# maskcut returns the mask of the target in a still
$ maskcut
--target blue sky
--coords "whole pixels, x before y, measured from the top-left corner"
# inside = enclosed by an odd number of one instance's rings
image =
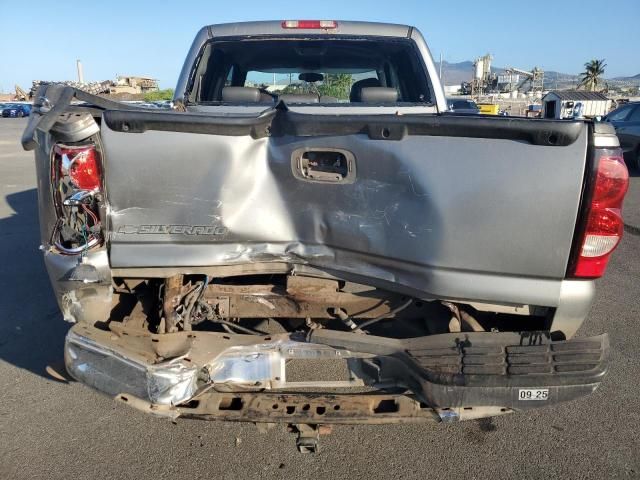
[[[158,78],[163,88],[174,86],[185,55],[197,30],[206,24],[254,20],[297,18],[362,20],[412,24],[423,32],[436,60],[442,52],[446,61],[457,62],[472,59],[488,52],[494,55],[494,65],[527,68],[535,66],[567,73],[581,73],[584,62],[592,58],[606,58],[606,77],[634,75],[640,73],[640,0],[618,0],[611,2],[592,0],[538,0],[531,2],[474,2],[466,0],[392,0],[380,1],[326,0],[266,1],[262,0],[216,1],[185,0],[177,2],[111,0],[104,2],[30,0],[23,4],[14,0],[0,0],[0,91],[12,91],[15,82],[28,90],[33,79],[54,80],[72,80],[76,78],[75,59],[83,60],[85,77],[88,81],[112,79],[118,74],[149,75]]]

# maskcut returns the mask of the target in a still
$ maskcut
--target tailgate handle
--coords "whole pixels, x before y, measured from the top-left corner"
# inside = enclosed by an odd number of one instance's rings
[[[353,154],[346,150],[334,148],[311,148],[308,147],[295,150],[292,155],[292,166],[295,176],[299,179],[312,182],[333,183],[352,183],[355,179],[355,158]]]

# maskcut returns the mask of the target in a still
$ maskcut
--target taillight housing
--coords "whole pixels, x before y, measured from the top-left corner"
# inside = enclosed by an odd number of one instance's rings
[[[623,202],[629,183],[629,176],[620,149],[596,149],[596,173],[585,193],[585,200],[588,206],[587,214],[583,229],[573,276],[580,278],[598,278],[604,274],[611,254],[621,240],[624,227],[621,211]]]
[[[63,254],[76,254],[85,252],[90,248],[102,243],[102,231],[100,217],[100,203],[102,196],[102,170],[99,152],[93,142],[80,145],[55,144],[52,150],[51,161],[51,184],[57,216],[56,225],[52,233],[51,243]]]

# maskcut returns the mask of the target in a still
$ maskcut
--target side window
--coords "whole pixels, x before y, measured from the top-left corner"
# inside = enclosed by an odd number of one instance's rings
[[[404,101],[403,91],[402,91],[400,79],[398,77],[398,73],[395,67],[387,63],[384,68],[383,72],[385,82],[385,86],[392,87],[396,89],[398,93],[398,101],[400,102]]]
[[[634,122],[640,122],[640,106],[636,106],[636,108],[635,109],[627,119],[627,121]]]
[[[233,77],[235,72],[235,68],[232,64],[229,68],[227,76],[225,80],[224,86],[230,86],[232,85]]]

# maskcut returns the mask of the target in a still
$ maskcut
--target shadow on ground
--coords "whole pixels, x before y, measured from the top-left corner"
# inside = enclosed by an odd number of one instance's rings
[[[52,291],[39,247],[40,232],[39,234],[36,188],[7,195],[5,201],[14,212],[0,219],[0,310],[2,317],[0,324],[0,359],[13,365],[49,379],[52,378],[44,371],[48,364],[59,368],[62,364],[64,337],[70,325],[63,321]]]

